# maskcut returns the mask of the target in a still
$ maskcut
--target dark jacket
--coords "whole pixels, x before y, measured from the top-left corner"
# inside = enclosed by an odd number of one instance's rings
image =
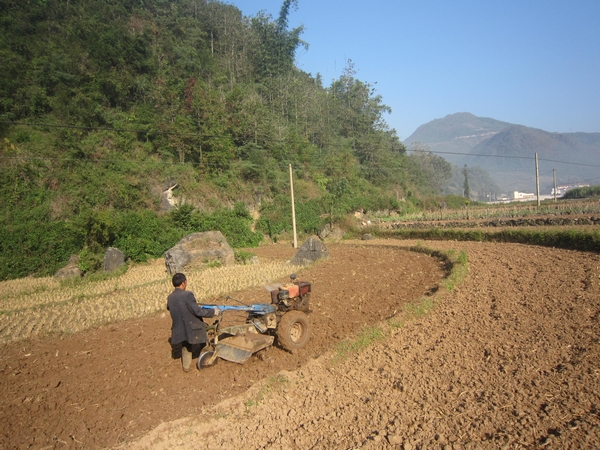
[[[172,331],[171,344],[174,345],[186,341],[190,344],[198,344],[207,342],[206,324],[203,322],[202,317],[210,318],[214,316],[214,310],[211,308],[202,308],[198,305],[194,295],[192,292],[176,288],[168,297],[167,308],[170,312],[172,320]]]

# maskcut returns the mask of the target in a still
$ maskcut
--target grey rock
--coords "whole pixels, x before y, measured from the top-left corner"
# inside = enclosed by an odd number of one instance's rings
[[[329,223],[323,227],[323,229],[319,232],[318,237],[323,240],[334,241],[340,240],[343,238],[344,232],[340,227],[334,226],[332,227]]]
[[[235,265],[235,254],[220,231],[208,231],[210,232],[193,233],[180,240],[178,244],[165,252],[164,256],[167,270],[171,275],[192,268],[199,268],[208,263],[218,262],[222,265],[227,266]]]
[[[330,224],[326,224],[321,230],[318,234],[318,237],[321,239],[325,239],[331,232],[331,226]]]
[[[54,278],[59,280],[62,279],[75,278],[80,277],[84,274],[78,266],[79,261],[79,257],[76,255],[71,255],[68,264],[64,267],[60,269],[54,274]]]
[[[115,270],[125,264],[125,260],[123,252],[117,248],[109,247],[105,253],[104,259],[104,263],[103,267],[105,272],[110,272]]]
[[[304,242],[298,251],[290,261],[291,264],[298,265],[302,265],[309,264],[319,259],[325,258],[329,257],[329,252],[323,242],[316,236],[311,236]]]

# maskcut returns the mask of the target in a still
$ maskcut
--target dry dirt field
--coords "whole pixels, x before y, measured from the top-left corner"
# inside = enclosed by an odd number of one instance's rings
[[[264,361],[254,357],[243,365],[221,361],[214,367],[184,374],[178,362],[170,359],[168,313],[110,325],[75,335],[23,341],[0,347],[0,448],[92,448],[155,449],[226,448],[319,449],[390,448],[407,449],[518,448],[600,448],[600,256],[596,254],[512,244],[425,241],[420,244],[432,249],[466,251],[470,273],[452,292],[438,291],[432,311],[390,328],[402,306],[432,292],[444,275],[443,265],[434,258],[408,250],[416,241],[377,240],[327,245],[332,257],[298,273],[300,279],[313,282],[310,319],[314,331],[309,346],[294,355],[273,347]],[[340,359],[337,344],[377,325],[385,337],[363,350]],[[230,294],[246,303],[268,302],[268,292],[260,287]],[[277,245],[255,250],[259,257],[289,259],[295,251],[288,246]],[[198,292],[202,286],[188,286]]]

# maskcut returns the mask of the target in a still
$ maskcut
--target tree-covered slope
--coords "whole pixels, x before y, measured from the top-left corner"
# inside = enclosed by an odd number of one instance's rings
[[[289,165],[293,167],[300,232],[315,232],[322,222],[356,209],[409,209],[411,198],[432,190],[427,171],[405,154],[405,148],[384,120],[390,110],[369,83],[357,79],[351,60],[340,77],[325,87],[321,79],[298,70],[294,65],[295,50],[308,45],[301,40],[302,26],[289,27],[288,18],[297,1],[284,0],[277,19],[261,13],[245,18],[235,6],[218,1],[164,0],[38,0],[27,2],[0,0],[0,178],[1,278],[53,272],[75,252],[93,262],[106,246],[120,244],[131,259],[158,256],[185,232],[220,226],[219,213],[232,223],[239,219],[249,230],[249,210],[261,210],[258,233],[276,235],[290,224]],[[161,192],[176,185],[176,195],[186,209],[161,214]],[[251,235],[244,245],[255,241]]]

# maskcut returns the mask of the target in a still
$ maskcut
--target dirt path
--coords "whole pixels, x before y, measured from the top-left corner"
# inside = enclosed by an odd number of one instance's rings
[[[341,363],[334,363],[328,352],[293,371],[284,371],[231,400],[204,409],[204,415],[164,424],[127,448],[270,448],[275,449],[382,448],[419,449],[490,448],[600,448],[600,347],[599,343],[600,285],[600,257],[596,254],[510,244],[493,244],[431,241],[424,244],[431,248],[464,250],[468,253],[470,272],[462,285],[439,300],[437,307],[422,319],[409,322],[386,340]],[[384,242],[404,246],[415,242]],[[373,302],[380,296],[368,295]]]
[[[389,318],[405,303],[416,299],[434,288],[443,274],[441,263],[433,258],[396,248],[332,245],[330,259],[298,273],[299,278],[312,282],[313,289],[310,320],[314,330],[309,346],[294,355],[273,347],[266,362],[254,358],[242,365],[221,361],[217,366],[202,372],[195,370],[186,374],[178,363],[170,358],[170,318],[166,312],[153,317],[114,324],[84,333],[18,342],[0,348],[0,448],[100,448],[113,447],[139,438],[161,424],[188,416],[210,418],[204,414],[223,401],[244,393],[258,382],[274,376],[282,370],[293,371],[324,355],[335,343],[354,334],[362,327]],[[270,303],[270,295],[261,287],[231,294],[246,303]],[[288,259],[295,253],[293,248],[279,245],[260,249],[260,256]],[[188,286],[198,292],[202,286]]]

